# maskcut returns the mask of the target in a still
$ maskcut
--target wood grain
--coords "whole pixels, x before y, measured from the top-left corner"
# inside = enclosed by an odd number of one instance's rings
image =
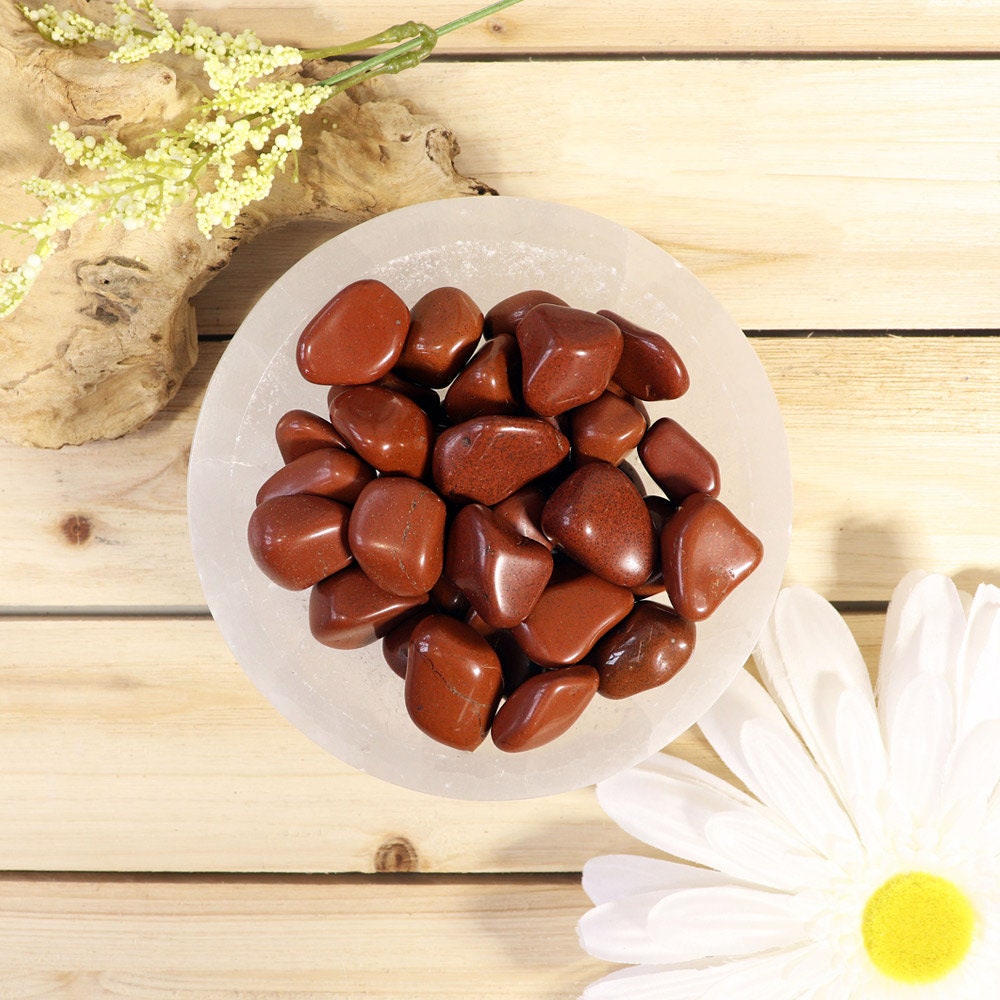
[[[610,5],[599,0],[525,0],[511,9],[441,39],[438,52],[493,56],[501,54],[550,53],[869,52],[995,52],[1000,15],[993,0],[844,0],[835,6],[788,0],[628,0]],[[349,0],[332,4],[314,0],[245,0],[221,4],[193,4],[188,0],[161,0],[161,6],[179,15],[194,13],[199,20],[236,32],[250,25],[266,39],[311,47],[364,38],[392,24],[416,18],[436,27],[486,4],[486,0],[392,0],[375,5]]]
[[[576,878],[557,877],[387,880],[346,878],[250,879],[159,878],[117,879],[0,877],[0,995],[9,1000],[55,995],[77,998],[172,997],[199,1000],[293,997],[303,1000],[355,1000],[360,997],[402,1000],[461,1000],[484,995],[512,1000],[575,1000],[585,984],[614,968],[587,956],[576,941],[575,924],[590,905]]]
[[[868,337],[755,337],[751,342],[770,376],[786,426],[792,463],[795,515],[786,582],[807,584],[836,601],[885,601],[899,578],[914,567],[948,573],[970,586],[985,578],[997,583],[1000,570],[1000,430],[994,416],[1000,409],[1000,336]],[[171,406],[145,428],[122,440],[48,452],[0,446],[0,549],[0,607],[10,610],[44,608],[61,611],[127,608],[167,611],[205,609],[188,542],[185,500],[186,463],[200,398],[223,344],[207,343],[195,372]]]
[[[670,252],[703,280],[743,328],[769,330],[994,329],[1000,312],[1000,239],[1000,136],[995,126],[1000,110],[1000,61],[746,60],[584,61],[574,62],[481,63],[445,62],[425,65],[405,84],[395,77],[385,86],[412,99],[420,110],[453,129],[463,149],[456,166],[506,195],[532,197],[581,207],[633,229]],[[262,274],[248,266],[198,299],[201,332],[230,333],[275,274],[269,240],[259,252]],[[318,237],[313,226],[303,234],[304,250]]]
[[[234,661],[211,620],[160,619],[0,619],[0,816],[0,862],[5,870],[136,872],[574,872],[595,853],[648,851],[607,819],[589,789],[517,803],[461,802],[410,792],[350,769],[311,743],[265,702]],[[848,620],[869,663],[876,661],[882,626],[881,615],[850,615]],[[691,730],[672,745],[672,752],[716,771],[721,766],[699,733]]]

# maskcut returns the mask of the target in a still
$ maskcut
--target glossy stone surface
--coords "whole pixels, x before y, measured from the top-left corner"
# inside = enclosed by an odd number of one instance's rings
[[[475,301],[465,292],[455,287],[447,286],[433,289],[421,297],[410,310],[410,326],[401,354],[395,366],[396,373],[405,379],[429,387],[442,388],[450,383],[473,353],[482,333],[483,315]]]
[[[599,310],[598,314],[611,320],[619,327],[623,336],[623,348],[620,361],[613,374],[613,380],[627,392],[640,399],[649,401],[678,398],[686,392],[690,383],[689,375],[681,357],[669,342],[661,335],[636,325],[625,317],[608,310]]]
[[[543,304],[531,309],[518,324],[516,332],[522,363],[522,394],[526,405],[540,416],[554,416],[599,397],[606,389],[620,359],[623,343],[621,332],[611,320],[586,311],[566,306]]]
[[[490,645],[469,626],[446,615],[430,615],[419,622],[411,634],[404,692],[405,705],[410,718],[426,735],[439,742],[459,750],[470,751],[479,746],[487,735],[502,690],[503,676],[499,660]]]
[[[463,422],[445,430],[438,437],[433,450],[433,477],[439,491],[448,498],[469,500],[490,506],[501,501],[532,480],[553,468],[569,453],[569,441],[564,435],[542,420],[524,417],[486,416]]]
[[[449,579],[446,573],[442,573],[430,591],[431,600],[436,609],[462,618],[469,608],[469,603],[463,592]]]
[[[499,749],[506,752],[522,752],[542,746],[564,734],[582,714],[593,698],[598,686],[598,672],[584,663],[538,674],[525,680],[507,699],[497,711],[491,730],[492,741]]]
[[[665,588],[663,577],[660,545],[659,540],[664,526],[676,510],[676,506],[664,497],[655,494],[644,496],[643,501],[650,515],[654,536],[657,541],[654,550],[654,564],[651,573],[643,583],[635,587],[630,588],[637,598],[643,598],[664,592]]]
[[[514,637],[508,631],[499,631],[490,641],[499,658],[504,678],[503,693],[506,698],[522,683],[530,677],[541,672],[543,668],[531,661],[521,648]]]
[[[563,299],[547,291],[538,289],[531,289],[516,293],[494,304],[487,312],[484,319],[484,334],[488,339],[506,334],[513,335],[520,321],[529,310],[540,304],[568,305]]]
[[[642,439],[646,431],[646,418],[625,399],[611,392],[605,391],[599,398],[570,411],[570,436],[574,461],[578,465],[591,461],[603,461],[615,466],[624,459]]]
[[[541,526],[542,511],[549,496],[543,490],[534,486],[524,486],[492,508],[498,519],[513,529],[516,533],[539,543],[551,550],[555,544],[543,532]]]
[[[661,554],[666,591],[672,605],[681,616],[691,621],[698,621],[710,616],[735,587],[750,575],[763,558],[762,542],[718,499],[702,494],[692,494],[681,505],[665,526],[661,535]]]
[[[400,476],[385,476],[369,482],[360,493],[350,515],[348,538],[351,551],[359,566],[382,589],[397,595],[412,596],[427,594],[438,580],[443,566],[446,514],[445,503],[429,487],[411,478]]]
[[[281,416],[275,426],[275,438],[283,461],[287,463],[312,450],[334,447],[345,448],[346,444],[327,419],[303,409],[294,409]]]
[[[426,602],[426,595],[411,597],[390,594],[375,585],[357,565],[351,565],[318,583],[311,592],[309,606],[309,624],[312,635],[322,644],[339,649],[356,649],[370,644],[384,636]]]
[[[515,414],[521,409],[520,389],[521,377],[520,357],[516,341],[511,334],[502,334],[484,344],[450,385],[444,397],[444,409],[450,422],[458,423],[474,417],[495,414]]]
[[[424,615],[419,610],[414,616],[406,618],[383,636],[381,640],[381,646],[383,657],[388,665],[401,679],[405,679],[410,638],[415,627]]]
[[[309,382],[325,385],[359,385],[376,381],[391,369],[401,353],[409,325],[409,310],[401,298],[385,284],[374,279],[362,279],[343,288],[305,325],[297,344],[296,359],[300,373]]]
[[[713,455],[675,420],[666,417],[658,419],[649,429],[638,446],[638,454],[643,465],[657,484],[671,500],[680,502],[693,493],[702,493],[712,496],[718,496],[721,486],[719,466]]]
[[[654,567],[656,542],[649,514],[642,498],[626,475],[618,469],[603,462],[590,462],[569,475],[547,501],[542,514],[542,530],[571,558],[587,569],[612,583],[629,588],[638,586],[647,580]]]
[[[688,661],[694,650],[696,637],[695,623],[682,618],[669,608],[650,601],[640,601],[622,622],[609,631],[596,645],[587,658],[600,674],[599,692],[604,696],[613,699],[622,699],[662,685],[677,673]]]
[[[501,629],[509,628],[526,618],[545,588],[552,573],[553,559],[549,548],[518,534],[482,504],[468,504],[457,513],[449,530],[445,565],[448,577],[462,590],[472,607],[488,624]]]
[[[568,665],[582,660],[601,636],[625,617],[633,608],[633,598],[630,591],[576,567],[569,566],[558,569],[527,619],[510,631],[530,659],[541,666],[550,667]]]
[[[333,447],[309,451],[292,460],[272,474],[259,489],[256,498],[257,505],[279,495],[309,494],[324,496],[350,504],[356,500],[364,486],[375,478],[376,473],[372,467],[357,456],[342,448]]]
[[[333,398],[330,408],[331,423],[357,454],[381,472],[402,474],[414,478],[422,478],[427,471],[433,434],[430,419],[419,406],[406,396],[381,387],[365,385],[345,389]]]
[[[302,590],[339,571],[351,562],[351,555],[347,545],[346,532],[349,511],[345,505],[322,497],[307,495],[278,496],[258,506],[250,516],[247,534],[249,548],[256,564],[273,582],[287,589]]]

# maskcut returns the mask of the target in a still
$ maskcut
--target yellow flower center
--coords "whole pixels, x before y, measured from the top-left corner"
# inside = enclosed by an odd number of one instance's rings
[[[976,920],[975,912],[967,896],[949,880],[923,872],[915,871],[897,875],[887,881],[872,894],[865,907],[862,920],[862,930],[865,949],[877,969],[891,979],[907,984],[925,984],[937,981],[960,965],[972,943]]]

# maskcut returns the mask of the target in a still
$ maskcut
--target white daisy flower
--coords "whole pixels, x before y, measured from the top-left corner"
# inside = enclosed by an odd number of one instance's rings
[[[678,860],[622,855],[597,857],[586,864],[582,884],[595,905],[578,923],[582,946],[595,957],[629,965],[588,986],[584,1000],[984,1000],[1000,992],[1000,588],[984,585],[970,599],[944,577],[916,573],[900,582],[888,610],[876,692],[854,639],[840,615],[818,595],[801,587],[782,591],[754,657],[764,686],[745,671],[698,725],[742,787],[664,753],[597,786],[598,802],[625,831]]]

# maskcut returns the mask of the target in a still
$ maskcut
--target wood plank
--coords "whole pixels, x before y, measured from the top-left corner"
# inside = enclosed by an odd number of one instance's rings
[[[915,567],[949,573],[967,585],[995,577],[1000,563],[1000,431],[994,417],[1000,410],[1000,336],[875,337],[758,337],[751,340],[770,376],[786,425],[793,469],[795,514],[786,581],[808,584],[835,601],[887,600],[898,578]],[[185,507],[186,462],[199,400],[223,345],[208,343],[194,373],[172,405],[145,428],[124,439],[49,452],[0,446],[0,607],[8,609],[142,608],[163,610],[205,607],[189,548]]]
[[[575,925],[590,904],[575,878],[441,880],[428,877],[405,880],[323,878],[301,879],[168,879],[7,878],[0,880],[0,993],[8,1000],[48,995],[72,997],[181,996],[188,1000],[291,996],[312,1000],[462,1000],[481,995],[487,982],[490,995],[511,1000],[574,1000],[586,984],[614,967],[586,956],[576,940]]]
[[[994,126],[1000,111],[1000,60],[910,61],[585,61],[575,62],[434,63],[406,82],[394,77],[386,86],[453,130],[463,148],[457,167],[503,193],[576,205],[628,226],[670,252],[702,279],[744,328],[765,330],[994,329],[1000,312],[1000,183],[1000,139]],[[202,332],[232,332],[252,294],[221,281],[218,294],[198,298]],[[656,99],[630,99],[625,95],[661,95]]]
[[[527,0],[515,7],[440,40],[439,52],[475,54],[653,52],[995,52],[1000,15],[993,0],[843,0],[834,7],[791,0],[630,0],[612,5],[595,0]],[[437,27],[485,4],[487,0],[392,0],[375,5],[349,0],[334,5],[316,0],[240,0],[224,4],[183,0],[160,0],[163,8],[234,32],[250,26],[267,40],[312,47],[366,37],[390,25],[415,17]]]
[[[460,802],[407,791],[357,772],[335,760],[291,727],[260,695],[237,666],[211,621],[184,619],[0,619],[0,811],[0,867],[24,871],[327,872],[417,871],[434,873],[578,871],[590,856],[609,851],[646,852],[602,814],[590,789],[517,803]],[[849,622],[870,665],[876,662],[883,620],[879,615],[850,615]],[[672,745],[672,751],[706,768],[721,766],[699,733],[691,730]],[[0,946],[11,941],[0,929]]]

